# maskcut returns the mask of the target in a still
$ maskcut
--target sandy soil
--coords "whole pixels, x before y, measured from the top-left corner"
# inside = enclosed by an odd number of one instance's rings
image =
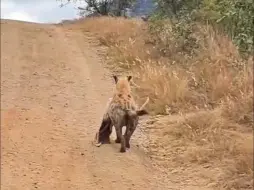
[[[99,126],[106,102],[111,95],[113,83],[108,71],[104,68],[97,49],[91,45],[91,39],[78,31],[54,25],[46,25],[5,20],[1,20],[1,190],[29,190],[33,189],[52,190],[63,190],[67,189],[84,190],[103,189],[107,190],[122,189],[149,189],[153,190],[172,189],[183,189],[171,184],[169,179],[154,167],[150,159],[138,147],[133,146],[131,150],[123,154],[119,152],[119,144],[105,145],[99,148],[92,145],[92,141]]]

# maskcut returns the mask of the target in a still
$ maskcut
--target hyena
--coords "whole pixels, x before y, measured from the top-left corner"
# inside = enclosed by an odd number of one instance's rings
[[[98,143],[97,146],[99,146],[103,143],[110,143],[109,137],[112,132],[112,128],[114,125],[116,132],[117,137],[115,141],[117,143],[121,143],[120,152],[125,152],[126,148],[130,148],[130,144],[129,142],[131,137],[137,126],[139,117],[149,113],[142,108],[148,103],[149,99],[148,97],[146,101],[138,110],[138,108],[131,94],[130,80],[131,82],[132,77],[130,76],[118,78],[117,76],[113,76],[116,85],[115,90],[113,97],[109,100],[105,114],[104,114],[99,133],[96,134],[96,138]],[[122,136],[122,126],[126,126],[125,134]]]

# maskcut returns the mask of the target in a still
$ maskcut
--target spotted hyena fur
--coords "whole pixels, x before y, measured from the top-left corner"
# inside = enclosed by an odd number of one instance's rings
[[[121,143],[120,152],[125,152],[126,148],[130,148],[130,144],[129,141],[137,126],[139,117],[140,116],[147,114],[146,110],[138,109],[133,98],[131,94],[130,81],[132,77],[131,76],[119,78],[115,76],[113,76],[116,86],[113,98],[110,99],[107,106],[107,109],[103,117],[98,136],[98,142],[103,144],[104,143],[109,143],[109,137],[112,132],[112,128],[114,125],[116,132],[117,137],[115,141],[117,143]],[[123,126],[126,126],[125,134],[122,136],[122,130]],[[148,103],[149,98],[146,103],[142,107]]]

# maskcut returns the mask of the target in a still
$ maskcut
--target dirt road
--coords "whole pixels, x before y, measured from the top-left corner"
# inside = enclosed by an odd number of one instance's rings
[[[33,189],[50,190],[64,190],[68,189],[83,190],[90,190],[103,189],[107,190],[122,189],[149,189],[154,190],[171,189],[160,184],[159,175],[139,148],[133,147],[130,152],[123,154],[119,152],[119,145],[113,144],[95,148],[91,143],[98,128],[107,100],[110,96],[113,83],[107,71],[103,66],[95,48],[89,45],[89,40],[83,33],[69,29],[65,29],[61,26],[27,23],[15,21],[1,20],[1,190],[29,190]]]

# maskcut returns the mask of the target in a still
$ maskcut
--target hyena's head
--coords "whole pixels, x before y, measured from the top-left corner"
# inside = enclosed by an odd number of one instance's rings
[[[118,77],[114,75],[113,77],[116,85],[116,91],[120,93],[125,93],[129,94],[131,91],[130,83],[132,78],[132,76],[120,77]]]

